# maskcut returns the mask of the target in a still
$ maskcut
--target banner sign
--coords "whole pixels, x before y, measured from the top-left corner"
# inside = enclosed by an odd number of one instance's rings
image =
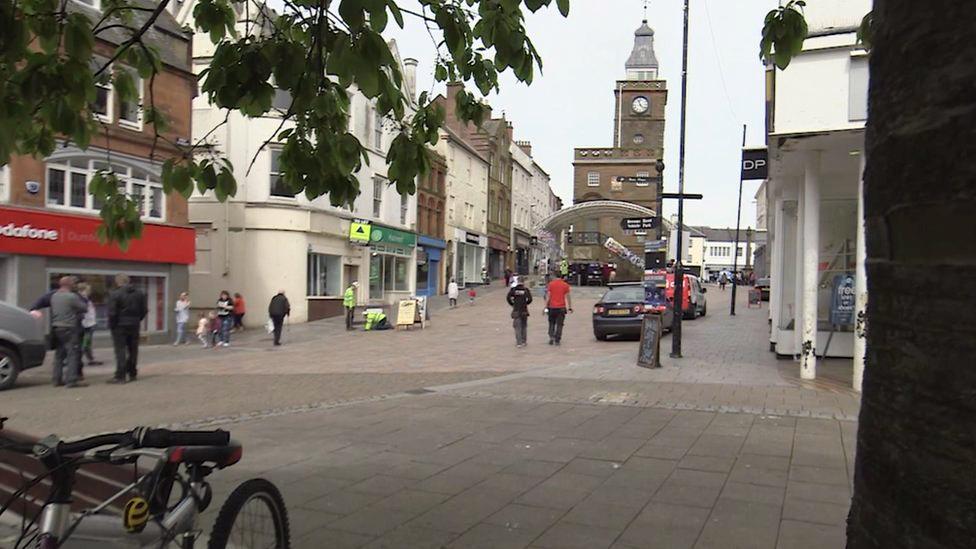
[[[741,180],[758,180],[767,179],[768,175],[768,151],[764,146],[763,148],[746,149],[742,149]]]
[[[644,260],[635,254],[630,250],[611,237],[608,237],[604,243],[604,247],[613,253],[628,261],[640,269],[644,269]]]
[[[848,326],[853,325],[854,321],[855,301],[855,288],[854,275],[851,273],[836,275],[833,280],[833,287],[830,314],[830,321],[832,325],[839,326]]]

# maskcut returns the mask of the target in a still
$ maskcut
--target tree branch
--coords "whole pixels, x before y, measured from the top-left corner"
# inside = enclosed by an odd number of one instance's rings
[[[105,65],[96,71],[93,75],[96,79],[102,73],[127,50],[136,43],[140,43],[143,36],[155,22],[168,5],[171,0],[161,0],[156,8],[147,20],[142,26],[139,31],[122,44],[111,58],[107,61]]]

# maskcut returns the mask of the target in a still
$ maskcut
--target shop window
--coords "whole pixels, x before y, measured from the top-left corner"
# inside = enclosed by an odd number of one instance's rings
[[[147,299],[148,314],[141,327],[141,331],[149,333],[167,331],[167,317],[169,309],[166,294],[167,278],[163,276],[130,275],[130,283],[135,287],[143,291]],[[95,306],[96,312],[96,330],[106,330],[108,326],[108,314],[107,305],[109,293],[115,288],[115,277],[118,272],[80,272],[60,271],[62,272],[48,272],[49,286],[52,290],[58,287],[58,280],[63,276],[69,275],[75,277],[80,282],[87,283],[91,288],[90,298]]]
[[[862,54],[854,55],[850,58],[849,77],[849,121],[862,121],[867,119],[868,109],[868,92],[869,76],[868,59],[867,55]]]
[[[383,256],[375,252],[371,254],[370,263],[369,290],[371,299],[381,299],[383,296]]]
[[[269,175],[270,181],[270,195],[275,197],[294,198],[295,194],[287,185],[284,181],[280,166],[281,149],[269,149],[270,161]]]
[[[307,258],[307,296],[335,296],[340,295],[341,258],[335,255],[308,253]]]
[[[371,256],[370,267],[370,299],[381,299],[387,293],[396,291],[401,292],[409,291],[409,270],[411,266],[411,258],[373,252]]]
[[[88,185],[93,175],[98,171],[113,172],[119,181],[119,192],[130,196],[136,203],[142,217],[149,219],[163,219],[165,215],[165,195],[159,177],[145,169],[117,164],[110,165],[102,161],[95,161],[84,158],[54,161],[47,163],[47,205],[51,207],[94,212],[102,208],[102,201],[89,194]]]
[[[136,90],[138,94],[136,101],[123,101],[119,98],[119,125],[139,131],[143,130],[142,119],[141,106],[144,100],[144,82],[135,71],[128,70],[132,78]]]
[[[417,278],[416,283],[418,291],[428,287],[430,278],[429,272],[430,262],[428,259],[424,259],[423,263],[417,263]]]

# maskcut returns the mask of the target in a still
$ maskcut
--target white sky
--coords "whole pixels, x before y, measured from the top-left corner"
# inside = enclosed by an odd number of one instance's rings
[[[528,17],[527,29],[544,61],[543,75],[537,74],[532,86],[524,86],[508,74],[502,79],[500,95],[488,97],[497,117],[503,110],[514,125],[516,139],[532,141],[534,158],[551,174],[553,190],[569,205],[572,199],[572,152],[574,147],[611,146],[614,81],[624,76],[624,64],[633,46],[633,33],[642,20],[643,0],[572,0],[569,18],[561,18],[554,5]],[[688,107],[685,191],[705,194],[702,201],[685,201],[685,223],[718,227],[735,225],[739,159],[743,123],[748,124],[747,146],[765,145],[763,68],[757,55],[764,14],[777,5],[776,0],[691,0],[689,52]],[[665,191],[676,192],[678,184],[682,11],[682,0],[652,0],[646,16],[655,33],[655,47],[660,66],[660,76],[669,83],[665,144]],[[419,59],[418,89],[443,92],[443,86],[433,87],[434,47],[421,21],[406,15],[406,28],[401,30],[392,23],[385,34],[396,39],[401,56]],[[756,225],[754,195],[760,182],[746,182],[743,193],[743,227]],[[665,215],[677,212],[675,200],[665,202]],[[401,0],[404,7],[415,5],[415,0]]]

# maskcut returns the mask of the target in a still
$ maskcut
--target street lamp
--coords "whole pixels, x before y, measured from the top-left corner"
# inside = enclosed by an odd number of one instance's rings
[[[655,171],[656,169],[658,179],[657,184],[657,207],[656,205],[658,219],[657,234],[657,239],[660,240],[663,238],[663,173],[665,168],[665,164],[662,159],[658,159],[655,164]]]
[[[681,106],[679,154],[678,201],[678,221],[676,231],[674,275],[673,321],[672,328],[672,350],[670,354],[671,358],[681,358],[681,324],[683,313],[684,268],[682,259],[684,180],[686,133],[687,83],[688,61],[689,11],[689,0],[684,0],[683,19],[683,38],[681,88]]]

